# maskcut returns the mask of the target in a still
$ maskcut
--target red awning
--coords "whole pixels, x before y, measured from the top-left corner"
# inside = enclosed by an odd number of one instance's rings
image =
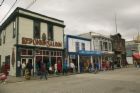
[[[135,59],[140,59],[140,53],[135,53],[131,56]]]

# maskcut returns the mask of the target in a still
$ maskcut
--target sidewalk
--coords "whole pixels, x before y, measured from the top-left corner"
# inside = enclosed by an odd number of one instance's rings
[[[18,77],[12,76],[8,76],[7,83],[14,83],[19,82],[28,81],[23,77]],[[62,76],[66,76],[78,74],[76,73],[68,73],[67,75],[59,74],[61,75],[56,75],[52,74],[54,75],[49,75],[48,78],[58,77]],[[33,76],[32,78],[31,76],[31,80],[37,80],[41,77],[37,76]]]

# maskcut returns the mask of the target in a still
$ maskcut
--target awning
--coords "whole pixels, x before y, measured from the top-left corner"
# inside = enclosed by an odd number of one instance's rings
[[[140,53],[135,53],[131,56],[135,59],[140,59]]]
[[[95,56],[93,55],[97,56],[101,56],[102,54],[102,52],[98,51],[90,51],[80,50],[79,53],[81,55],[86,55]]]

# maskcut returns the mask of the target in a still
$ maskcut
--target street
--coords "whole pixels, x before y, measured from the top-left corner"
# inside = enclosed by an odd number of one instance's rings
[[[128,68],[116,69],[113,71],[108,71],[100,72],[97,74],[89,73],[81,74],[66,76],[56,77],[50,78],[47,80],[34,80],[19,82],[13,83],[9,83],[4,85],[0,85],[0,93],[140,93],[140,69],[132,67]]]

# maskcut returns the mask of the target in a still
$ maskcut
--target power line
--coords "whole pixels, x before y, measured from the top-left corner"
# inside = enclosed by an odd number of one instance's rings
[[[0,23],[2,23],[3,19],[4,20],[11,10],[15,5],[17,1],[18,0],[16,0],[9,10],[2,19]]]
[[[0,5],[1,7],[4,2],[4,0],[3,0]]]
[[[33,0],[33,2],[32,2],[28,5],[26,9],[28,9],[38,0]]]

